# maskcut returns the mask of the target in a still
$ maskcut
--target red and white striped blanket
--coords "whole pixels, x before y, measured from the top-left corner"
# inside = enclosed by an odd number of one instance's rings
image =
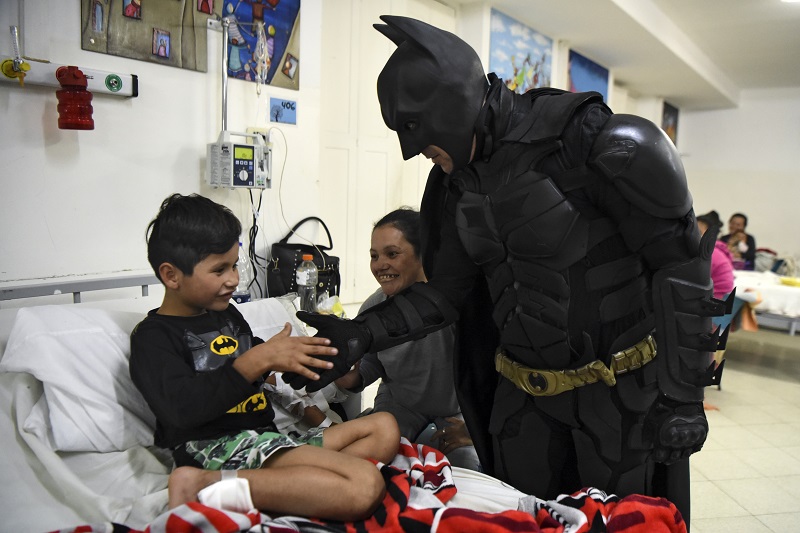
[[[621,533],[686,533],[686,526],[679,512],[673,504],[665,499],[635,495],[619,498],[596,489],[587,489],[549,501],[540,500],[532,496],[522,499],[520,509],[489,513],[445,505],[457,493],[450,466],[440,451],[424,446],[415,446],[403,440],[397,458],[389,465],[377,464],[386,480],[387,492],[381,506],[370,518],[357,522],[339,522],[297,517],[274,518],[254,510],[244,514],[207,507],[199,503],[190,503],[171,510],[159,516],[142,531],[112,523],[94,524],[61,530],[57,533],[215,533],[254,532],[273,533],[296,532],[320,533],[415,532],[458,533],[468,532]]]

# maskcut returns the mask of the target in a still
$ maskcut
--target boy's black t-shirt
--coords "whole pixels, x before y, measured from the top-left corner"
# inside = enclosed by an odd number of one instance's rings
[[[156,416],[155,445],[171,449],[189,440],[210,439],[248,429],[276,431],[273,422],[275,412],[261,388],[263,379],[251,384],[232,367],[234,359],[263,340],[253,336],[250,327],[237,309],[232,304],[223,312],[209,311],[199,316],[185,317],[158,315],[154,309],[131,333],[131,354],[129,366],[131,378]]]

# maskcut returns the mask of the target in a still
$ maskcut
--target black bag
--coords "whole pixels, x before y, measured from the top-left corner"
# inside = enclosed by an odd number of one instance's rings
[[[311,216],[304,219],[297,223],[284,238],[272,245],[271,256],[267,266],[267,288],[269,297],[281,296],[291,292],[297,292],[296,279],[296,270],[302,262],[302,255],[311,254],[318,271],[318,277],[317,294],[320,295],[327,291],[330,296],[339,295],[341,282],[339,267],[339,257],[329,255],[324,252],[332,249],[333,245],[330,231],[326,225],[320,218]],[[288,243],[289,238],[305,223],[313,220],[319,222],[326,232],[329,242],[329,246],[292,243]]]

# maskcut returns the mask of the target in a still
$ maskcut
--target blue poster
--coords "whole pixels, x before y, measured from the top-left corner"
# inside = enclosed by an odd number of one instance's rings
[[[570,50],[568,74],[569,80],[569,90],[572,92],[579,92],[594,91],[598,92],[603,96],[603,100],[607,102],[609,79],[609,71],[603,67],[578,53]]]

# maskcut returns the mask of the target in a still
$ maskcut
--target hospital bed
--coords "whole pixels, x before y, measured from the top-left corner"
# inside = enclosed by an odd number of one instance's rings
[[[73,292],[145,285],[156,280],[130,276],[94,285],[62,287],[62,282],[36,289],[36,305],[0,309],[0,531],[71,531],[81,525],[81,531],[107,531],[116,523],[141,531],[149,524],[153,530],[169,530],[175,515],[204,516],[208,513],[225,512],[246,524],[260,524],[256,530],[270,530],[270,524],[290,524],[296,531],[313,530],[307,519],[285,517],[277,520],[253,510],[247,517],[194,504],[167,511],[167,480],[173,464],[168,453],[152,446],[154,418],[128,376],[129,333],[149,310],[160,306],[160,294],[150,295],[144,288],[130,297],[88,301]],[[449,466],[438,451],[405,443],[392,471],[403,471],[391,483],[408,483],[411,492],[399,512],[430,518],[430,530],[458,530],[457,520],[480,518],[494,530],[505,520],[530,520],[534,523],[572,525],[570,531],[584,531],[600,513],[605,524],[621,509],[658,510],[647,520],[660,520],[665,508],[674,514],[674,507],[607,495],[594,489],[547,502],[523,493],[490,476]],[[238,306],[258,337],[269,338],[290,321],[300,334],[305,326],[295,318],[291,299],[270,297]],[[53,304],[41,301],[41,295],[54,293],[73,294],[72,302]],[[672,516],[667,513],[668,531],[679,531]],[[23,294],[3,289],[3,300]],[[418,510],[430,506],[434,511],[418,515]],[[205,524],[197,530],[218,531]],[[374,529],[374,521],[364,527]]]

